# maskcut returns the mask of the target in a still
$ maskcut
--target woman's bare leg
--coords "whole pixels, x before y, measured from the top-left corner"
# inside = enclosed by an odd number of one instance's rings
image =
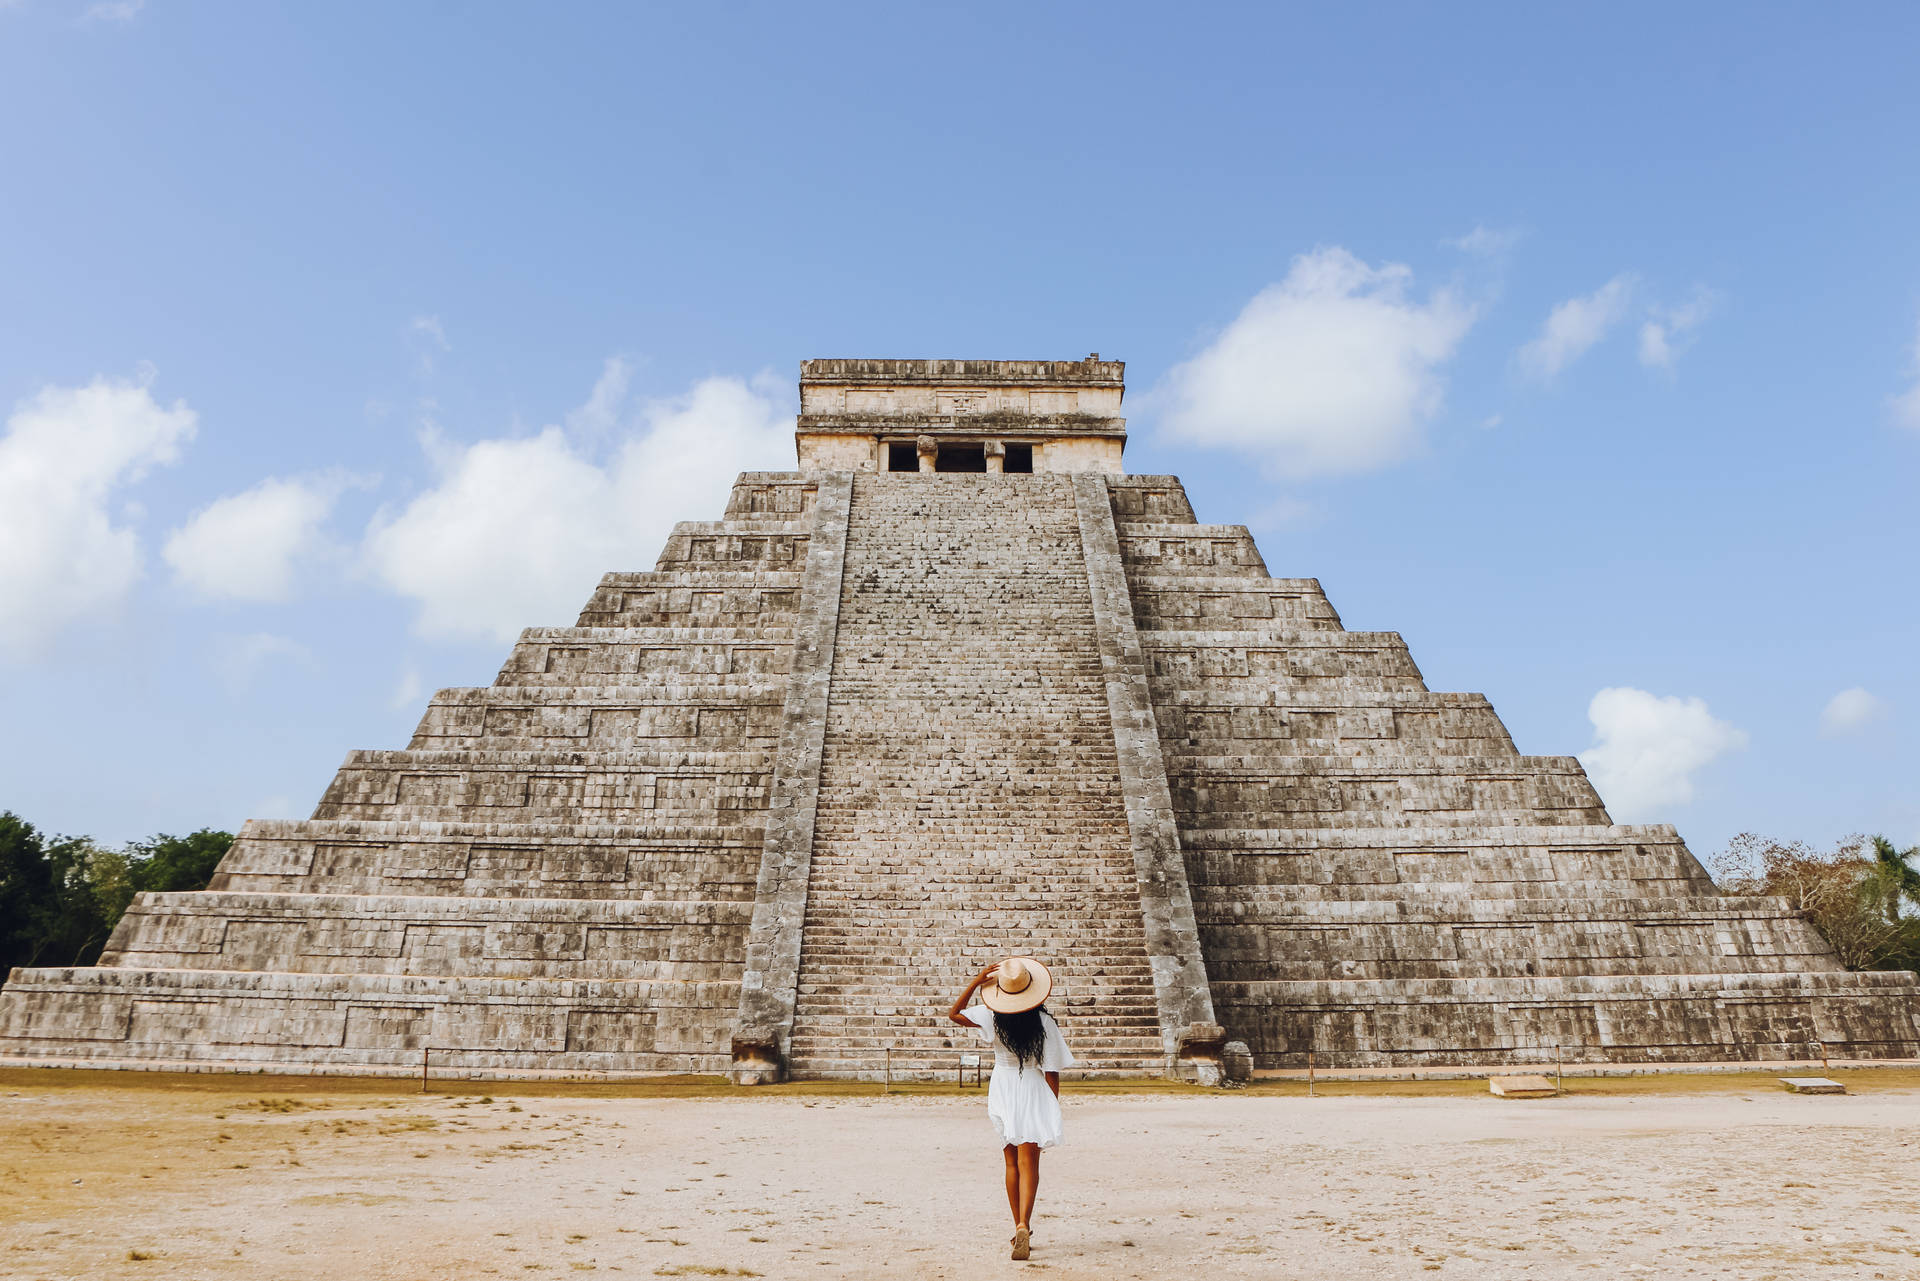
[[[1040,1148],[1036,1142],[1019,1145],[1017,1156],[1018,1176],[1018,1202],[1015,1209],[1016,1227],[1030,1227],[1030,1220],[1037,1193],[1039,1180]]]
[[[1005,1163],[1005,1182],[1009,1205],[1017,1227],[1021,1223],[1019,1174],[1015,1145],[1004,1145],[1003,1152]]]

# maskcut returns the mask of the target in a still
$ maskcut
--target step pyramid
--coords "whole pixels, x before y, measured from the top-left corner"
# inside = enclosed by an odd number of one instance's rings
[[[803,366],[798,472],[740,475],[722,521],[677,525],[654,571],[607,574],[572,627],[526,630],[491,687],[436,693],[407,749],[351,752],[308,821],[249,821],[206,892],[140,895],[94,968],[15,969],[0,994],[0,1062],[330,1072],[448,1070],[467,1074],[729,1072],[737,1079],[948,1075],[970,1044],[943,1017],[947,1002],[981,964],[1014,950],[1044,956],[1058,979],[1050,1004],[1090,1073],[1210,1075],[1224,1040],[1248,1042],[1258,1066],[1383,1066],[1910,1057],[1920,1053],[1920,988],[1909,973],[1851,973],[1782,900],[1721,896],[1671,826],[1615,825],[1574,758],[1521,756],[1484,696],[1430,692],[1397,634],[1346,631],[1315,579],[1272,578],[1245,527],[1199,524],[1176,477],[1124,475],[1121,364],[1086,362],[810,361]]]

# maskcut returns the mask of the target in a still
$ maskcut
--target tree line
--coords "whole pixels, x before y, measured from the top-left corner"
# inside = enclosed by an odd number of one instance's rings
[[[50,836],[9,811],[0,813],[0,981],[14,966],[82,966],[95,964],[110,934],[137,892],[204,890],[235,838],[231,833],[205,828],[185,836],[163,834],[115,848],[82,836]]]
[[[1727,848],[1708,862],[1715,880],[1725,893],[1736,895],[1770,895],[1784,897],[1823,935],[1847,969],[1856,970],[1920,969],[1920,873],[1913,864],[1920,859],[1920,845],[1901,851],[1884,836],[1851,836],[1822,852],[1800,841],[1780,842],[1744,832],[1732,839]]]

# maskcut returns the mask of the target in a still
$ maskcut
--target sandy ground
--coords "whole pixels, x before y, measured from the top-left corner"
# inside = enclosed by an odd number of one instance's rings
[[[1920,1090],[1882,1087],[1842,1098],[1791,1097],[1758,1078],[1670,1095],[1651,1088],[1531,1102],[1497,1101],[1465,1085],[1432,1097],[1247,1093],[1068,1094],[1068,1144],[1045,1156],[1032,1264],[1008,1263],[999,1159],[979,1097],[742,1094],[689,1098],[425,1095],[314,1084],[276,1095],[249,1084],[179,1089],[49,1085],[14,1073],[0,1089],[0,1276],[30,1278],[450,1278],[610,1273],[634,1276],[1158,1278],[1181,1275],[1276,1278],[1531,1277],[1920,1278],[1920,1220],[1913,1212]]]

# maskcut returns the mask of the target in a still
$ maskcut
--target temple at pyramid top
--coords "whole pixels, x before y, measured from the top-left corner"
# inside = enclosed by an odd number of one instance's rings
[[[1096,352],[1082,361],[815,359],[802,362],[796,445],[801,471],[1088,472],[1121,473],[1126,431],[1120,412],[1124,391],[1124,362],[1100,360]]]

